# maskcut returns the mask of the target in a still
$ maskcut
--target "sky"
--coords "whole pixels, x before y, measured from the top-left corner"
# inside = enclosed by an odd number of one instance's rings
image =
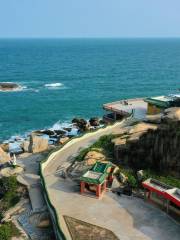
[[[180,37],[180,0],[0,0],[0,38],[50,38],[83,37],[87,38],[92,37],[118,37],[116,38],[126,37]]]

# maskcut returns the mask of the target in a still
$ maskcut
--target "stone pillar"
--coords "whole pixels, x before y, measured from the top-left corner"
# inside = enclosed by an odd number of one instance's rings
[[[96,196],[99,198],[101,194],[101,185],[99,183],[96,187]]]
[[[107,184],[106,179],[103,184],[103,191],[106,191],[106,186]]]
[[[80,184],[80,193],[83,194],[85,190],[85,182],[81,181]]]

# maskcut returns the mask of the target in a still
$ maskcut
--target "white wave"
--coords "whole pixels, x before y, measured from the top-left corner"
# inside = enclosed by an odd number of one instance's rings
[[[60,121],[57,122],[52,126],[53,127],[49,129],[52,130],[63,130],[63,128],[67,128],[72,127],[72,124],[68,123],[69,122],[65,122],[61,123]]]
[[[56,88],[61,87],[64,85],[61,83],[50,83],[43,85],[48,88]]]

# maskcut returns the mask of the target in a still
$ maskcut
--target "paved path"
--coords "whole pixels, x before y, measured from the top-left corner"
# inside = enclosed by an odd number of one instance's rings
[[[67,215],[94,224],[104,227],[111,230],[118,236],[120,240],[175,240],[179,240],[180,232],[180,227],[171,220],[166,214],[144,202],[143,200],[135,199],[128,200],[124,198],[119,198],[113,197],[112,193],[107,193],[102,200],[81,196],[78,191],[77,186],[70,179],[64,180],[60,179],[57,175],[56,172],[59,166],[66,162],[71,161],[72,157],[76,155],[82,148],[85,148],[91,145],[100,137],[106,134],[117,133],[121,131],[122,124],[119,123],[111,128],[108,128],[81,139],[77,142],[62,149],[51,161],[46,167],[43,172],[47,188],[51,202],[54,206],[58,214],[61,226],[68,240],[71,239],[62,215]]]

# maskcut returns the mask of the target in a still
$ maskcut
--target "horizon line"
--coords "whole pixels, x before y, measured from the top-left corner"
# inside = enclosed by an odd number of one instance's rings
[[[12,37],[0,37],[0,39],[180,39],[180,36],[158,36],[160,37],[156,36],[136,36],[132,37],[134,36],[128,37],[114,37],[116,36],[108,37],[84,37],[78,36],[73,37],[69,36],[65,37],[57,37],[55,36],[51,37],[39,36],[41,37],[36,36],[30,37],[17,37],[19,36],[15,37],[11,36]]]

